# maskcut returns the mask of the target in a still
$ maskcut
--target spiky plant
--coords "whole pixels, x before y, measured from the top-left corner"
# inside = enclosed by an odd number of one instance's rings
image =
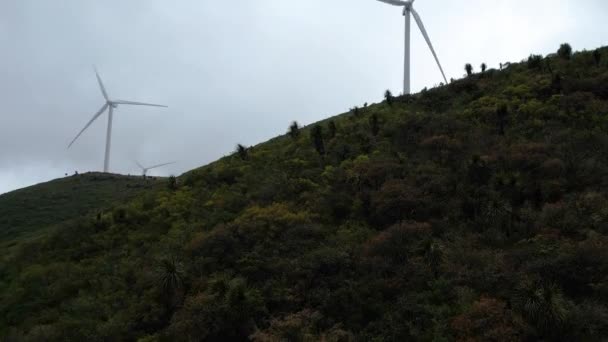
[[[241,159],[243,160],[247,160],[248,156],[248,149],[244,146],[240,144],[237,144],[236,151],[236,152]]]
[[[384,94],[384,97],[386,101],[389,106],[392,105],[393,96],[390,90],[387,89]]]
[[[158,282],[162,290],[163,294],[168,296],[172,296],[177,290],[182,288],[183,284],[183,268],[182,264],[178,262],[175,258],[166,258],[161,260],[159,264],[157,269],[158,277]]]
[[[473,66],[469,63],[468,62],[465,66],[465,70],[467,74],[467,76],[471,76],[473,72]]]
[[[294,122],[290,125],[288,133],[293,139],[297,139],[298,138],[300,133],[300,129],[298,124],[296,121],[292,121]]]

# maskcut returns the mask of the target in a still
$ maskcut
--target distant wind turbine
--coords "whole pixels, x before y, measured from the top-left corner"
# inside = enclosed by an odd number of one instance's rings
[[[414,10],[413,6],[414,0],[407,1],[395,0],[378,0],[378,1],[396,6],[404,7],[403,14],[405,18],[405,43],[404,78],[403,94],[410,94],[410,14],[413,16],[432,53],[440,70],[446,84],[448,83],[442,67],[421,19],[418,13]]]
[[[100,87],[103,96],[106,102],[71,142],[68,146],[69,149],[86,129],[108,109],[109,109],[107,130],[106,139],[106,143],[104,165],[104,171],[106,174],[109,170],[110,155],[113,112],[119,105],[131,105],[150,106],[167,108],[167,106],[154,104],[120,100],[111,100],[108,95],[104,85],[100,76],[95,68],[96,77]]]
[[[144,177],[146,176],[148,171],[153,169],[168,165],[176,163],[174,162],[165,163],[153,166],[147,167],[141,166],[143,165],[136,161],[135,161],[138,166],[142,169],[142,174]]]

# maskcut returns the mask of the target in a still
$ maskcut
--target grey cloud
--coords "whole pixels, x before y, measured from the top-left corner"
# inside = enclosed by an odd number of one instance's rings
[[[95,123],[69,151],[65,147],[103,103],[91,66],[97,64],[112,97],[169,104],[169,109],[121,107],[115,115],[112,172],[139,173],[133,158],[149,165],[176,159],[179,163],[154,172],[161,175],[177,174],[209,162],[232,151],[236,143],[255,144],[284,132],[293,119],[305,124],[342,112],[355,105],[380,100],[384,88],[399,92],[402,77],[403,21],[400,11],[372,0],[328,0],[294,1],[272,0],[197,1],[133,0],[66,0],[61,1],[9,0],[0,2],[0,44],[2,51],[0,70],[0,94],[3,104],[0,117],[0,192],[62,176],[64,172],[101,170],[103,162],[105,117]],[[608,35],[604,20],[608,11],[605,1],[593,0],[577,2],[555,1],[491,1],[473,0],[453,1],[419,0],[416,4],[449,77],[461,77],[464,62],[496,64],[503,61],[523,59],[527,53],[550,53],[563,41],[569,41],[577,49],[598,47]],[[420,34],[415,30],[413,34],[413,90],[441,83],[441,77]]]

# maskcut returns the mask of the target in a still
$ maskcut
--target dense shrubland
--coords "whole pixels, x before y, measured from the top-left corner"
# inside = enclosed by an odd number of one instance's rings
[[[40,238],[23,243],[18,253],[0,266],[0,331],[9,340],[240,340],[250,338],[258,341],[437,340],[599,340],[608,334],[608,50],[573,53],[563,46],[554,58],[532,57],[499,70],[490,69],[454,82],[410,96],[394,96],[387,91],[384,103],[366,106],[305,128],[292,123],[288,134],[249,148],[239,145],[235,154],[176,178],[165,189],[119,204],[97,216],[86,216]]]

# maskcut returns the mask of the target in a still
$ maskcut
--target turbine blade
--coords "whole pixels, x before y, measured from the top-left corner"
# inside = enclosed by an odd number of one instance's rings
[[[392,5],[397,6],[405,6],[407,3],[403,1],[395,0],[376,0],[378,1]]]
[[[143,170],[146,168],[144,167],[137,161],[134,162]]]
[[[175,162],[168,162],[170,163],[165,163],[149,167],[148,170],[154,169],[157,168],[168,165],[173,164],[175,164]]]
[[[94,67],[97,79],[102,93],[106,101],[109,101],[109,98],[106,90],[102,80],[96,68]]]
[[[427,32],[424,27],[423,23],[418,13],[412,8],[411,7],[411,12],[421,31],[434,57],[443,77],[446,85],[448,82],[442,67],[435,51],[432,44]]]
[[[116,104],[131,105],[152,106],[157,107],[169,108],[165,105],[154,104],[138,102],[129,101],[121,100],[112,101],[112,103]]]
[[[71,142],[68,146],[69,149],[73,144],[88,127],[107,109],[109,105],[107,103],[102,106],[102,107],[92,118],[78,134]]]

